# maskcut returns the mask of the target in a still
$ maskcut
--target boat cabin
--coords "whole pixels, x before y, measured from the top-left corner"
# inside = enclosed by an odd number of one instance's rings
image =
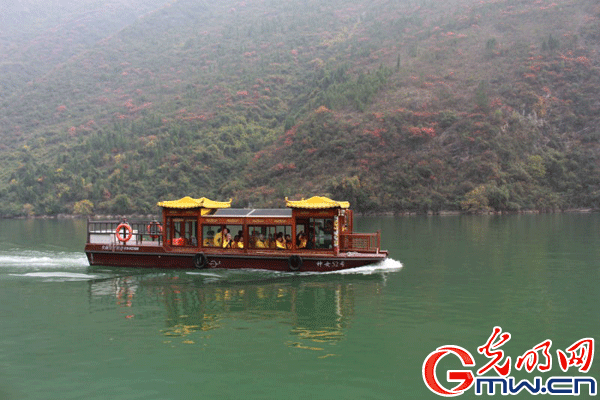
[[[164,246],[168,249],[175,250],[187,248],[236,252],[281,250],[328,252],[338,253],[341,249],[355,248],[358,244],[361,251],[374,251],[379,248],[379,234],[353,234],[353,215],[348,202],[339,202],[323,197],[313,197],[307,200],[291,201],[286,198],[286,209],[266,209],[230,208],[231,202],[216,202],[205,198],[195,199],[185,197],[179,200],[159,202],[158,205],[163,208],[162,225]]]

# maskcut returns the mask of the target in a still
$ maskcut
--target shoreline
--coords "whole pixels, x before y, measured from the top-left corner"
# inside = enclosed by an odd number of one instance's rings
[[[398,213],[393,212],[373,213],[361,213],[355,212],[355,216],[384,217],[403,217],[426,216],[438,216],[485,215],[504,215],[549,214],[581,214],[594,213],[600,210],[592,208],[570,208],[562,210],[533,210],[511,211],[491,211],[469,212],[450,210],[444,210],[437,212],[430,212],[424,213],[413,211]],[[143,220],[161,219],[158,215],[148,214],[132,214],[120,215],[106,214],[90,215],[58,214],[56,215],[40,215],[28,216],[6,217],[0,217],[0,219],[77,219],[104,220],[116,220],[124,218]]]
[[[358,213],[355,215],[374,216],[449,216],[472,215],[514,215],[537,214],[567,214],[578,213],[582,214],[598,212],[598,209],[590,208],[568,208],[570,209],[558,210],[532,210],[510,211],[493,211],[493,210],[474,212],[467,212],[451,210],[444,210],[437,212],[430,211],[426,213],[414,212],[394,213],[368,214],[362,214]]]

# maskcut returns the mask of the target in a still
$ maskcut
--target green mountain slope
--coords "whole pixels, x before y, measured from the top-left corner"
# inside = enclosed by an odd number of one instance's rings
[[[435,2],[429,1],[360,1],[350,4],[340,1],[238,1],[206,2],[181,0],[159,8],[114,34],[81,49],[69,59],[0,98],[0,154],[6,166],[0,173],[1,215],[154,212],[156,201],[188,195],[233,198],[236,205],[281,205],[283,197],[325,194],[350,201],[362,211],[510,210],[597,207],[600,199],[598,135],[600,73],[598,68],[599,6],[592,1],[526,2],[512,0]]]
[[[116,33],[139,18],[165,5],[166,0],[54,0],[50,1],[30,0],[5,0],[0,7],[0,94],[4,97],[9,93],[21,88],[29,82],[60,66],[95,43]]]

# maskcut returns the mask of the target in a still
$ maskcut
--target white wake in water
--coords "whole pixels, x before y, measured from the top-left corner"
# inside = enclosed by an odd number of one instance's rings
[[[60,272],[31,272],[33,273],[17,274],[9,274],[12,276],[26,277],[39,278],[44,278],[52,280],[65,281],[74,281],[89,280],[97,278],[98,276],[87,274],[80,273]]]
[[[42,251],[29,251],[15,250],[0,252],[0,275],[15,277],[30,278],[42,278],[48,280],[68,281],[75,280],[84,280],[95,279],[95,275],[86,274],[85,271],[90,266],[84,253],[78,253]]]
[[[0,252],[0,269],[8,267],[41,268],[55,267],[84,268],[89,266],[88,261],[84,253],[51,252],[26,251],[17,251],[13,252]]]

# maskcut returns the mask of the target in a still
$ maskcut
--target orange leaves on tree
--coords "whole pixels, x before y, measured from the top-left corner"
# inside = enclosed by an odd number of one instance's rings
[[[284,138],[285,138],[284,143],[286,146],[290,146],[293,144],[294,140],[293,138],[294,138],[297,132],[297,129],[298,125],[296,125],[291,128],[285,133]]]
[[[436,136],[436,132],[434,127],[421,127],[411,126],[406,128],[411,138],[432,138]]]
[[[333,112],[325,106],[321,105],[323,106],[318,107],[315,111],[316,114],[320,114],[324,113]]]
[[[286,164],[287,163],[280,163],[276,164],[273,168],[273,170],[278,171],[291,170],[295,170],[296,168],[296,166],[294,162]]]

